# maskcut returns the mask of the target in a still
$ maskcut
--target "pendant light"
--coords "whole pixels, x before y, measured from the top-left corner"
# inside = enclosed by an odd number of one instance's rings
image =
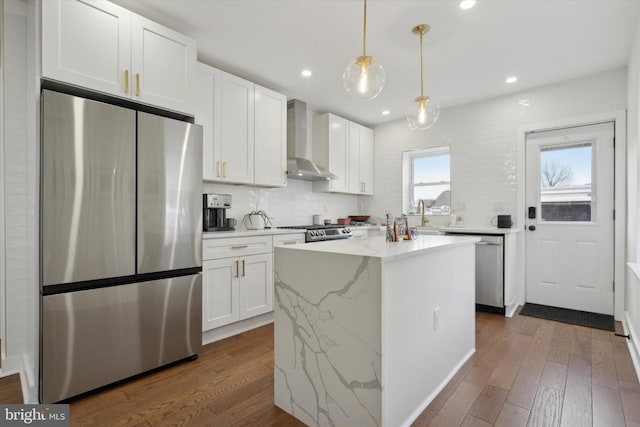
[[[385,82],[385,73],[383,67],[370,56],[366,55],[366,19],[367,5],[366,0],[364,0],[364,21],[363,44],[363,54],[350,63],[346,68],[343,74],[343,82],[345,90],[355,99],[361,101],[366,101],[374,98],[381,92]]]
[[[406,114],[408,124],[411,129],[418,129],[422,130],[430,128],[437,120],[439,115],[439,108],[437,104],[427,96],[424,96],[424,81],[423,58],[423,35],[430,31],[430,27],[428,24],[420,24],[413,28],[412,33],[420,36],[420,60],[421,64],[420,71],[421,75],[420,86],[420,94],[408,108]]]

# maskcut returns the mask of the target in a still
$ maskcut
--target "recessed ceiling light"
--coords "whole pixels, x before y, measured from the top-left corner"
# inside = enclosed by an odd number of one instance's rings
[[[508,84],[511,84],[517,82],[518,78],[514,76],[510,76],[504,81]]]
[[[305,69],[301,71],[301,75],[304,77],[310,77],[312,74],[311,70]]]
[[[476,2],[476,0],[462,0],[459,5],[460,8],[464,10],[470,9],[471,8],[475,6]]]
[[[390,111],[388,110],[383,110],[382,112],[382,116],[383,115],[385,116],[390,114]]]

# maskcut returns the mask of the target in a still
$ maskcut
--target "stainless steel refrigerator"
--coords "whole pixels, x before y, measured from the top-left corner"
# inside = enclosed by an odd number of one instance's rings
[[[41,251],[40,281],[41,303],[40,356],[40,400],[44,403],[57,402],[166,364],[196,355],[202,348],[201,336],[202,140],[202,128],[196,125],[131,109],[43,89],[42,99],[40,247]]]

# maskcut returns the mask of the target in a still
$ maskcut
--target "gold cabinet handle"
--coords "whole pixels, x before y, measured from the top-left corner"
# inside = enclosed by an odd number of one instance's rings
[[[221,172],[220,163],[222,162],[218,161],[216,163],[216,175],[217,177],[221,177]]]
[[[140,96],[140,74],[138,73],[137,72],[135,76],[136,84],[136,91],[135,95],[138,96]]]
[[[235,245],[231,247],[232,250],[243,249],[249,248],[248,247],[248,245]]]
[[[245,261],[243,258],[242,263],[242,276],[245,277],[246,275],[245,265]]]
[[[283,241],[282,244],[287,245],[289,245],[297,243],[297,241],[295,240],[286,240],[288,241]]]
[[[124,70],[124,77],[125,81],[124,86],[124,93],[129,93],[129,70],[127,69],[128,70]]]
[[[236,276],[234,277],[240,277],[239,274],[239,261],[237,260],[235,261],[236,267]]]
[[[223,172],[222,174],[224,179],[225,178],[226,178],[227,162],[223,162],[223,170],[222,168]]]

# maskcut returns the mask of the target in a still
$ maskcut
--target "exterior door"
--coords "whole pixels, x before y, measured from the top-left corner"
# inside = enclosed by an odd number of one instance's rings
[[[613,123],[600,124],[527,134],[526,142],[526,248],[527,302],[599,313],[613,314],[614,241],[614,162]]]

